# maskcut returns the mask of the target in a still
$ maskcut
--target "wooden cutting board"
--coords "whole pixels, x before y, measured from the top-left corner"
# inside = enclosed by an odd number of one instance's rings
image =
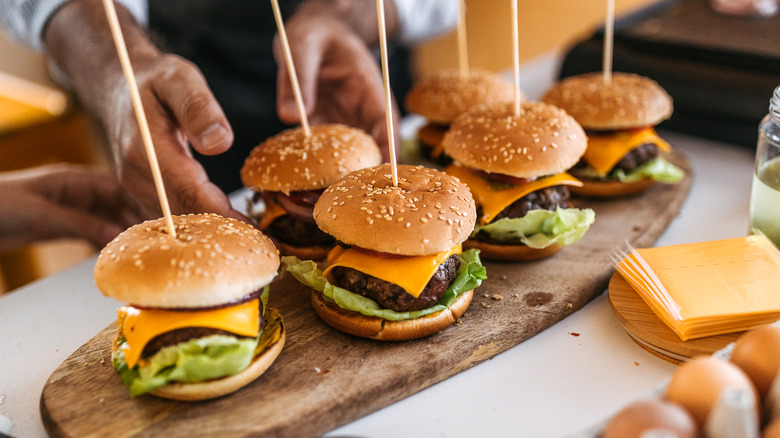
[[[486,263],[489,278],[475,293],[474,301],[460,323],[432,336],[418,340],[393,343],[373,341],[342,334],[325,325],[311,309],[308,290],[289,276],[271,284],[271,302],[284,316],[288,331],[287,344],[279,357],[264,375],[238,392],[216,400],[194,403],[170,401],[147,395],[132,399],[111,366],[110,345],[115,328],[113,323],[77,350],[51,375],[42,392],[40,404],[43,423],[51,436],[121,435],[172,436],[255,435],[282,437],[316,436],[357,419],[478,364],[531,337],[575,311],[605,289],[614,270],[609,257],[613,249],[627,241],[635,247],[651,246],[674,218],[685,199],[692,182],[691,169],[685,157],[678,154],[671,158],[689,174],[679,185],[656,185],[642,196],[610,201],[575,200],[575,206],[594,208],[597,220],[583,239],[550,258],[528,263]]]
[[[708,356],[735,341],[742,333],[731,333],[683,341],[658,317],[631,286],[623,278],[620,274],[614,273],[608,287],[610,306],[621,324],[635,342],[650,353],[672,363],[679,364],[701,355]]]

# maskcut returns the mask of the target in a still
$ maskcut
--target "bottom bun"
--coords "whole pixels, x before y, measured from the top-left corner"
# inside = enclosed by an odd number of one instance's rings
[[[294,256],[302,260],[307,260],[320,261],[325,259],[328,253],[332,250],[333,246],[317,246],[297,247],[284,243],[272,238],[275,245],[281,254],[285,256]]]
[[[197,401],[217,398],[234,392],[255,380],[269,368],[281,352],[286,340],[286,332],[283,319],[279,316],[280,331],[278,340],[266,348],[256,356],[247,368],[237,374],[201,382],[173,382],[149,392],[158,397],[183,401]],[[266,308],[266,314],[270,311],[279,315],[275,308]],[[116,338],[112,350],[112,354],[116,351],[117,345]]]
[[[573,194],[581,196],[600,197],[618,197],[634,195],[644,191],[651,187],[656,182],[651,178],[646,178],[635,182],[605,181],[598,181],[583,179],[579,180],[584,184],[580,187],[574,186],[569,186],[569,190]]]
[[[312,290],[311,299],[314,309],[327,324],[343,332],[357,336],[386,341],[398,341],[416,339],[436,333],[451,325],[460,318],[469,306],[473,296],[473,290],[460,294],[452,305],[441,311],[415,319],[399,321],[391,321],[376,317],[367,316],[356,312],[343,309],[336,304],[325,301],[320,292]]]
[[[539,259],[551,256],[561,250],[563,246],[558,244],[554,244],[544,248],[538,249],[529,247],[521,244],[515,245],[504,245],[469,239],[463,243],[464,250],[473,248],[480,250],[480,258],[493,261],[526,261]]]
[[[267,370],[281,352],[286,340],[286,332],[283,321],[280,321],[281,327],[279,339],[256,356],[247,368],[237,374],[203,382],[185,383],[170,383],[151,392],[154,396],[184,401],[197,401],[215,398],[234,392],[255,380]]]

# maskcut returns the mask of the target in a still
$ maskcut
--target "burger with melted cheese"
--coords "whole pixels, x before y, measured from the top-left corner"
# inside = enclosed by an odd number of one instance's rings
[[[311,135],[307,137],[302,128],[289,129],[268,139],[252,150],[241,170],[242,183],[255,191],[254,205],[262,199],[265,210],[260,214],[251,214],[258,209],[250,204],[250,215],[258,219],[258,228],[273,239],[282,254],[321,261],[335,244],[335,240],[317,228],[312,215],[313,208],[323,190],[340,177],[355,170],[380,164],[382,158],[379,148],[371,136],[359,129],[337,124],[311,126]]]
[[[513,261],[536,259],[548,256],[579,240],[594,221],[593,210],[571,208],[568,189],[582,184],[565,171],[578,162],[586,148],[586,138],[583,130],[577,122],[563,110],[547,104],[526,102],[521,104],[516,115],[513,103],[474,107],[456,119],[443,140],[444,150],[456,161],[444,170],[469,186],[477,205],[477,223],[465,247],[481,249],[484,259]]]
[[[94,271],[95,283],[104,295],[129,303],[118,309],[117,333],[112,346],[112,363],[133,396],[149,393],[166,398],[190,401],[214,398],[233,392],[256,379],[274,362],[285,342],[285,330],[282,318],[274,308],[267,306],[269,284],[276,274],[279,264],[278,252],[270,240],[254,227],[239,221],[211,214],[174,216],[177,238],[167,232],[163,218],[130,227],[101,250]]]
[[[572,188],[573,193],[585,195],[606,197],[627,195],[640,192],[652,186],[654,182],[673,183],[679,182],[684,176],[684,172],[663,158],[663,153],[671,152],[669,144],[657,135],[653,127],[671,116],[673,109],[672,98],[654,80],[634,74],[614,72],[610,82],[605,82],[601,73],[591,73],[566,78],[547,91],[541,100],[565,110],[583,126],[588,136],[588,147],[582,159],[570,172],[583,182],[583,186]]]
[[[453,161],[443,150],[441,142],[452,121],[459,115],[476,105],[498,102],[508,102],[514,99],[514,86],[496,74],[489,71],[478,69],[470,69],[468,77],[462,76],[459,69],[447,69],[432,73],[416,82],[405,98],[405,105],[407,110],[425,117],[428,121],[417,133],[420,153],[427,159],[445,166]]]
[[[293,257],[283,257],[284,268],[302,282],[312,286],[311,298],[313,307],[326,323],[339,330],[353,335],[381,340],[407,340],[431,335],[454,323],[465,311],[471,302],[473,291],[487,277],[476,250],[462,251],[461,245],[473,228],[475,217],[474,202],[466,186],[443,172],[419,166],[398,165],[398,186],[394,186],[390,166],[386,164],[353,172],[337,181],[324,192],[315,206],[314,216],[320,228],[337,239],[340,243],[328,254],[327,267],[322,272],[313,261],[301,261]]]

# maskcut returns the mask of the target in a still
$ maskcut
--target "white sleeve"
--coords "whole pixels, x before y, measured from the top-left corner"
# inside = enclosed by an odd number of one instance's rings
[[[458,0],[394,0],[399,19],[400,41],[406,44],[428,39],[446,32],[453,28],[457,25],[459,10]]]
[[[0,5],[0,24],[9,36],[18,42],[39,51],[43,51],[42,32],[51,16],[69,0],[1,0]],[[138,22],[145,26],[148,21],[148,5],[146,0],[116,0],[127,8],[134,16]]]

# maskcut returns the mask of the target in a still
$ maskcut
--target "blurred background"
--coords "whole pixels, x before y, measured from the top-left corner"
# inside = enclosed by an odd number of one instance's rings
[[[109,166],[98,132],[76,103],[50,79],[43,56],[19,46],[10,40],[0,30],[0,172],[56,162],[69,162],[102,166]],[[520,40],[520,60],[526,62],[555,51],[563,52],[576,42],[589,36],[603,24],[606,8],[605,0],[519,0]],[[510,2],[505,0],[467,0],[467,29],[470,66],[495,71],[506,71],[512,66]],[[90,257],[97,249],[84,242],[71,239],[62,239],[0,254],[0,294],[14,289],[36,279],[59,271]],[[437,69],[457,66],[457,44],[454,32],[417,47],[413,55],[413,73],[415,77]],[[620,16],[657,2],[657,0],[616,0],[616,15]],[[64,94],[69,100],[64,112],[56,114],[46,109],[46,102],[59,98]]]

